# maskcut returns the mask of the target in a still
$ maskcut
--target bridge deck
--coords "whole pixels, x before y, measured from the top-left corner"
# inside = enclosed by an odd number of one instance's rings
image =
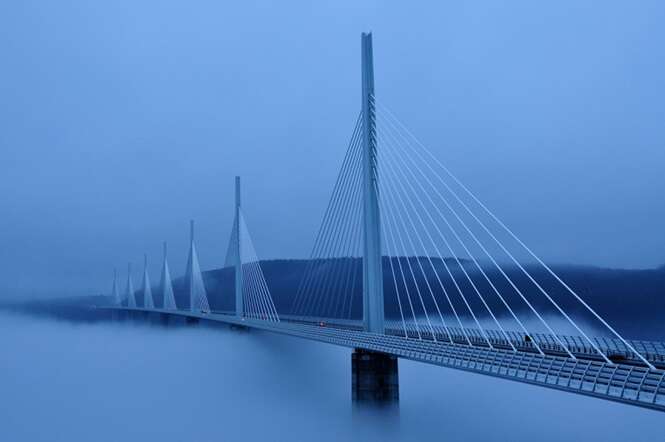
[[[665,370],[648,368],[624,362],[612,364],[593,358],[572,358],[551,354],[540,355],[531,351],[515,351],[511,350],[422,339],[408,339],[403,336],[373,334],[357,330],[350,323],[345,326],[319,325],[303,321],[283,320],[279,323],[249,318],[240,319],[230,314],[181,311],[119,307],[103,307],[113,310],[164,314],[195,318],[254,328],[351,348],[359,348],[391,354],[403,358],[445,367],[454,368],[604,399],[665,411]]]
[[[436,324],[428,325],[406,322],[406,334],[404,325],[400,321],[386,320],[386,334],[396,336],[405,337],[466,345],[471,344],[478,347],[489,347],[488,342],[494,347],[512,350],[512,346],[521,351],[534,353],[538,352],[535,343],[545,354],[567,356],[567,352],[561,343],[577,357],[587,359],[604,360],[592,346],[580,336],[558,335],[556,340],[551,334],[535,333],[526,336],[521,333],[510,331],[502,332],[490,329],[485,330],[486,336],[475,328],[446,327]],[[620,340],[606,337],[592,337],[593,343],[615,362],[643,366],[644,362]],[[629,340],[629,344],[654,365],[660,368],[665,368],[665,344],[657,341]],[[334,319],[307,316],[280,315],[280,318],[295,322],[314,324],[323,323],[328,326],[362,331],[362,322],[358,320]]]

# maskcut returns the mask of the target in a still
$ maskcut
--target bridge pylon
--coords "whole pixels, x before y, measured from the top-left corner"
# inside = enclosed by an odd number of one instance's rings
[[[196,251],[194,239],[194,221],[190,220],[190,246],[186,274],[186,280],[189,293],[190,305],[190,311],[195,312],[209,312],[210,308],[208,303],[206,291]]]
[[[235,282],[234,286],[235,298],[235,306],[236,316],[240,318],[244,317],[243,293],[243,283],[241,253],[240,230],[240,213],[241,203],[240,176],[235,176],[235,217],[233,226],[232,241],[231,246],[233,250],[234,278]]]
[[[134,288],[131,273],[132,272],[131,267],[131,263],[128,263],[126,291],[125,292],[125,297],[127,300],[127,307],[136,309],[137,305],[134,292]]]
[[[370,332],[384,334],[384,302],[381,245],[381,228],[380,221],[378,172],[377,165],[377,145],[376,122],[374,95],[374,85],[372,33],[361,33],[362,89],[362,184],[363,206],[363,315],[364,329]]]
[[[162,308],[166,310],[177,310],[177,307],[173,290],[169,268],[167,258],[167,244],[165,241],[163,244],[163,258],[161,278],[161,282],[162,300]]]
[[[225,268],[233,267],[234,275],[235,316],[239,319],[248,318],[279,322],[279,317],[263,272],[260,261],[253,244],[241,206],[241,196],[240,177],[235,176],[235,216],[228,246],[225,263]]]
[[[143,303],[144,308],[149,309],[154,309],[155,307],[154,301],[152,295],[150,280],[148,273],[148,264],[147,253],[144,256],[144,268],[143,277],[142,281]]]
[[[242,319],[246,314],[243,296],[243,279],[242,256],[241,231],[241,197],[240,176],[235,176],[235,194],[234,217],[232,228],[225,261],[225,267],[233,267],[234,271],[234,289],[235,311],[235,316]]]
[[[113,282],[111,296],[113,303],[117,306],[121,306],[122,304],[122,300],[120,296],[117,279],[117,270],[118,269],[114,268],[113,278]]]

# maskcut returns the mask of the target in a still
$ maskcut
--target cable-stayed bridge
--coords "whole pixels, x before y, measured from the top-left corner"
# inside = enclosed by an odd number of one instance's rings
[[[352,362],[354,399],[363,400],[394,400],[398,398],[398,358],[405,358],[665,411],[665,343],[626,340],[581,295],[545,263],[409,130],[393,111],[375,95],[371,33],[362,35],[362,84],[361,107],[310,257],[285,309],[277,308],[267,279],[251,239],[241,204],[240,179],[236,178],[235,216],[224,266],[234,281],[224,295],[233,300],[234,309],[218,310],[211,306],[196,252],[193,221],[190,228],[190,245],[183,287],[188,296],[177,303],[165,248],[158,297],[154,297],[145,261],[140,292],[134,290],[130,265],[123,295],[114,272],[111,310],[117,315],[184,318],[189,322],[208,320],[285,334],[353,348]]]

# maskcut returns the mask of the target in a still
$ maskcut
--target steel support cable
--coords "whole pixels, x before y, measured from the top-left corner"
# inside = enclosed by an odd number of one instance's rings
[[[245,309],[244,310],[245,315],[251,318],[255,318],[256,314],[256,308],[253,296],[253,292],[250,286],[253,282],[249,273],[249,268],[247,264],[242,264],[242,273],[243,285],[242,290]]]
[[[425,252],[425,256],[433,271],[438,283],[442,290],[459,326],[461,331],[469,345],[472,345],[470,339],[465,330],[458,313],[442,281],[430,256],[426,251],[426,247],[418,234],[418,239],[422,247]],[[449,276],[453,282],[456,288],[463,300],[466,306],[480,330],[482,330],[482,327],[479,322],[459,285],[444,259],[436,244],[427,230],[419,214],[417,213],[420,223],[423,227],[439,258],[446,269]],[[415,209],[406,192],[406,190],[402,189],[413,210]],[[451,256],[456,256],[449,244],[447,244],[451,254]],[[415,226],[411,218],[409,217],[415,233],[416,229]],[[400,195],[401,201],[405,211],[407,210]],[[452,336],[448,330],[445,330],[450,337],[452,343]],[[483,329],[483,335],[488,341],[488,338]],[[442,320],[444,327],[449,328],[445,325],[445,321]],[[432,290],[427,281],[431,294]],[[458,260],[459,267],[463,269],[461,265]],[[473,283],[470,279],[469,281],[473,286]],[[443,241],[446,241],[445,236]],[[440,309],[438,314],[441,314]],[[386,141],[384,144],[388,144]]]
[[[329,317],[342,319],[345,305],[349,296],[348,289],[350,273],[351,273],[353,260],[352,256],[355,233],[354,224],[354,219],[348,218],[345,231],[342,236],[344,245],[334,260],[335,266],[332,272],[326,276],[334,275],[331,290],[335,297],[329,298],[329,302],[326,308],[329,313]]]
[[[345,252],[344,281],[342,291],[344,297],[338,297],[338,301],[335,306],[335,316],[344,317],[344,307],[353,297],[355,282],[351,277],[352,274],[355,275],[354,271],[356,264],[356,256],[360,256],[359,248],[360,240],[359,233],[361,229],[361,222],[362,200],[360,193],[354,203],[355,209],[351,216],[350,222],[349,241],[348,247]]]
[[[614,364],[583,331],[577,325],[567,314],[535,280],[503,245],[484,225],[466,205],[444,181],[432,170],[430,165],[421,156],[421,160],[429,167],[432,172],[458,201],[474,218],[495,241],[539,290],[592,346],[608,363]],[[424,176],[438,195],[464,227],[488,256],[506,279],[517,292],[522,293],[513,282],[505,273],[501,267],[468,227],[440,193],[425,174],[419,169],[420,173]],[[559,337],[534,309],[532,309],[546,326],[554,338],[559,344],[568,353],[571,358],[575,359],[567,345],[563,343]],[[419,153],[409,144],[412,151],[419,155]]]
[[[433,263],[429,254],[425,253],[430,265],[454,315],[462,333],[470,345],[472,345],[454,305]],[[439,258],[446,269],[449,276],[453,282],[457,290],[460,294],[470,312],[475,320],[475,316],[468,303],[460,287],[439,250],[435,242],[429,233],[417,211],[416,213],[423,227]],[[450,246],[448,246],[452,256],[455,256],[455,254]],[[385,144],[392,147],[391,143],[384,139]],[[424,250],[426,248],[419,237],[419,239]],[[446,239],[439,230],[439,232],[446,242]],[[423,203],[419,200],[421,206],[424,207]],[[414,206],[407,197],[412,207]],[[463,268],[458,260],[458,265]],[[433,221],[430,215],[430,220]]]
[[[255,276],[258,280],[258,285],[260,292],[262,292],[264,301],[269,315],[274,321],[279,322],[278,315],[264,275],[262,269],[260,261],[257,254],[250,236],[248,235],[250,248],[251,248],[254,259],[255,272]]]
[[[243,254],[241,260],[245,260],[244,267],[243,276],[247,275],[247,293],[252,300],[254,317],[260,319],[262,315],[266,314],[265,308],[261,301],[256,278],[255,277],[253,266],[254,258],[251,253],[251,240],[248,236],[247,228],[244,224],[242,212],[240,214],[239,227],[241,240],[243,245]]]
[[[356,150],[360,131],[362,124],[361,113],[358,117],[341,166],[327,206],[318,231],[310,257],[309,266],[312,266],[312,259],[320,255],[322,244],[325,244],[324,237],[327,231],[328,225],[331,219],[329,215],[334,209],[338,201],[339,193],[343,186],[343,182],[346,177],[349,162],[353,162],[353,158],[356,154]],[[299,288],[301,290],[303,282],[307,282],[303,279]]]
[[[268,308],[267,304],[263,298],[262,293],[260,287],[260,283],[257,276],[256,267],[256,261],[253,260],[247,263],[247,270],[248,276],[251,282],[251,286],[249,287],[256,300],[257,306],[258,306],[259,314],[264,317],[259,319],[264,319],[269,316]]]
[[[361,297],[364,289],[363,271],[364,273],[363,262],[363,258],[364,248],[362,242],[364,233],[363,218],[364,208],[361,194],[360,196],[358,215],[358,228],[356,231],[356,237],[358,253],[361,256],[359,264],[353,266],[353,274],[352,279],[354,288],[356,285],[356,276],[360,268],[360,273]],[[351,317],[354,296],[356,291],[354,289],[351,293],[352,297],[349,298],[347,313],[347,317]],[[379,194],[376,184],[377,180],[373,180],[373,185],[378,196]]]
[[[279,322],[279,316],[276,308],[266,280],[262,270],[261,264],[257,257],[256,265],[257,271],[257,275],[259,279],[260,287],[264,294],[265,299],[267,303],[269,312],[274,321]]]
[[[248,264],[242,264],[243,272],[242,271],[243,284],[243,288],[242,288],[244,303],[248,308],[245,310],[245,314],[252,318],[255,318],[257,310],[256,305],[254,298],[253,292],[250,286],[253,282],[251,279],[251,275],[248,272]]]
[[[350,219],[350,254],[347,265],[347,269],[345,278],[344,289],[345,294],[343,299],[340,298],[340,316],[349,319],[351,318],[352,306],[355,292],[357,268],[354,255],[358,252],[359,257],[361,254],[358,250],[360,241],[361,225],[360,227],[361,219],[362,197],[360,193],[359,182],[352,185],[358,190],[357,196],[358,202],[351,201],[351,207],[356,206],[355,218]],[[359,160],[359,174],[361,174],[361,165]],[[361,155],[362,148],[359,146],[359,155]],[[348,303],[345,315],[344,313],[345,307]],[[335,309],[337,315],[337,306]],[[358,180],[361,180],[359,175]]]
[[[355,260],[352,266],[351,279],[351,288],[349,292],[346,317],[350,319],[351,317],[353,301],[356,297],[356,291],[358,268],[362,269],[362,258],[358,258],[360,262],[356,265]],[[358,257],[362,256],[361,245],[360,245],[362,238],[361,216],[361,212],[359,212],[363,209],[359,206],[358,222],[357,227],[355,231],[354,241],[356,242],[356,250],[358,253]]]
[[[339,206],[347,200],[350,187],[347,182],[355,175],[358,161],[360,154],[359,140],[357,139],[350,151],[349,161],[344,165],[344,169],[340,171],[340,180],[335,188],[334,203],[330,206],[330,210],[323,222],[326,226],[324,230],[320,247],[318,253],[318,264],[310,270],[317,274],[309,275],[309,284],[305,286],[307,292],[312,291],[313,293],[304,307],[303,314],[306,314],[308,310],[312,308],[312,304],[318,302],[317,296],[319,293],[311,286],[314,284],[321,284],[321,276],[318,276],[329,264],[327,260],[329,256],[331,247],[333,247],[333,234],[337,229],[341,211]]]
[[[241,210],[240,215],[242,224],[242,228],[246,236],[246,241],[249,250],[249,254],[253,261],[255,268],[255,279],[256,277],[259,291],[262,294],[265,306],[269,316],[278,321],[277,313],[264,276],[261,268],[260,261],[252,240],[245,219],[244,214]]]
[[[254,273],[253,267],[253,263],[248,262],[245,264],[246,268],[245,273],[246,273],[248,282],[247,287],[249,296],[252,298],[254,306],[254,317],[261,320],[261,316],[266,314],[265,309],[259,297],[259,293],[256,279]]]
[[[443,326],[452,343],[452,338],[438,304],[428,278],[421,261],[418,256],[417,250],[410,236],[406,235],[414,253],[414,257],[419,267],[428,290],[441,320]],[[397,195],[397,199],[400,203],[400,205],[406,214],[408,220],[411,225],[413,231],[418,238],[419,243],[423,249],[424,255],[427,256],[427,251],[425,246],[417,231],[410,215],[405,205],[401,194],[397,191],[395,186],[391,183],[390,179],[385,181],[390,189],[389,196]],[[392,178],[397,181],[392,165],[387,161],[382,162],[389,167],[385,170],[392,173]],[[385,139],[383,139],[385,145],[387,144]]]
[[[390,253],[389,245],[387,241],[387,236],[384,230],[386,230],[382,222],[381,234],[382,236],[382,242],[385,246],[387,258],[390,267],[395,291],[395,295],[397,299],[401,319],[404,331],[405,337],[407,339],[409,338],[404,315],[401,301],[394,267]],[[379,196],[379,204],[382,209],[384,205],[381,200],[382,193],[377,192]]]
[[[267,293],[265,283],[263,280],[259,261],[256,261],[250,264],[253,272],[253,276],[256,281],[256,287],[258,294],[260,300],[261,300],[265,313],[265,319],[275,321],[275,317],[271,302],[269,293]]]
[[[498,224],[535,259],[541,265],[545,268],[550,275],[554,278],[606,327],[628,348],[633,352],[651,369],[656,368],[592,308],[567,284],[545,263],[509,228],[484,204],[444,165],[403,125],[385,105],[378,103],[383,107],[387,114],[393,118],[405,131],[442,170],[449,176]],[[605,356],[592,342],[592,346],[605,358]],[[478,222],[483,226],[485,224]],[[609,363],[613,364],[610,360]]]
[[[343,195],[341,200],[341,204],[335,211],[331,213],[335,219],[333,224],[334,228],[330,231],[328,237],[329,245],[326,246],[325,250],[323,270],[323,274],[319,277],[317,282],[319,286],[312,297],[312,303],[310,303],[310,309],[320,307],[319,303],[322,299],[325,304],[325,297],[328,293],[332,275],[337,268],[336,264],[339,263],[334,258],[338,252],[342,241],[339,240],[340,232],[346,230],[348,220],[344,215],[345,212],[353,195],[357,189],[356,183],[358,182],[360,174],[360,170],[354,170],[350,174],[351,185],[346,185],[343,191]]]
[[[545,326],[549,330],[553,337],[567,352],[573,359],[575,358],[571,353],[566,345],[562,342],[549,325],[542,317],[527,299],[522,292],[503,270],[493,257],[476,237],[466,223],[461,219],[457,213],[439,191],[429,178],[409,155],[405,155],[416,169],[447,207],[448,209],[455,217],[497,268],[502,275],[509,283],[531,310]],[[457,235],[455,230],[451,227],[445,216],[424,189],[420,183],[416,180],[424,193],[428,198],[439,215],[446,223],[456,236]],[[467,249],[467,253],[473,260],[473,256]],[[463,242],[458,239],[462,245],[466,248]],[[484,273],[481,267],[478,268]],[[534,340],[534,344],[537,345]]]
[[[404,242],[402,237],[401,230],[404,230],[406,236],[407,229],[401,214],[396,209],[394,200],[390,192],[386,192],[390,198],[386,201],[388,209],[388,213],[395,219],[394,211],[397,211],[398,216],[402,229],[396,229],[398,239],[405,257],[414,284],[428,325],[432,334],[434,341],[436,341],[436,336],[430,320],[429,315],[422,296],[419,285],[417,280]],[[415,253],[415,249],[410,239],[407,234],[411,245]],[[398,225],[395,220],[395,225]]]
[[[200,301],[201,305],[201,310],[206,312],[210,312],[210,307],[207,298],[207,292],[202,296],[201,297]]]
[[[256,285],[257,297],[258,298],[264,313],[264,319],[271,320],[273,316],[272,312],[270,308],[270,303],[264,292],[260,277],[260,268],[258,262],[253,262],[250,266],[253,277],[256,281]]]
[[[349,161],[353,161],[353,157],[360,155],[356,150],[357,146],[355,143],[348,151],[337,181],[323,219],[319,233],[312,252],[312,256],[308,262],[299,287],[298,296],[299,301],[295,305],[295,313],[299,312],[303,313],[311,299],[308,295],[311,284],[313,283],[312,278],[316,278],[316,274],[325,263],[323,259],[325,250],[329,245],[329,237],[331,233],[330,226],[334,219],[331,215],[335,213],[340,200],[340,192],[345,189],[343,184],[346,179],[349,172]]]
[[[261,288],[265,295],[266,299],[268,303],[269,311],[274,322],[279,322],[279,316],[266,280],[261,267],[260,262],[258,262],[257,265],[261,284]]]
[[[294,304],[292,308],[293,313],[296,313],[299,306],[303,291],[303,284],[305,283],[308,272],[316,258],[317,248],[320,244],[321,236],[324,232],[326,228],[326,222],[331,209],[335,200],[335,196],[339,189],[342,178],[347,165],[353,155],[355,146],[362,120],[362,113],[359,113],[352,135],[339,172],[330,198],[320,226],[316,236],[310,258],[306,266],[305,271],[301,280]]]
[[[252,298],[254,302],[254,311],[256,319],[261,319],[262,315],[265,316],[266,312],[264,307],[259,297],[259,293],[256,280],[253,269],[253,263],[246,263],[246,270],[248,281],[248,292]]]
[[[350,320],[352,311],[351,309],[353,301],[355,297],[357,282],[356,277],[358,268],[362,254],[360,250],[361,234],[362,229],[361,224],[361,216],[362,206],[359,201],[356,210],[353,227],[351,234],[351,247],[349,251],[349,263],[347,267],[345,278],[344,291],[345,295],[339,306],[339,316]]]
[[[558,282],[600,322],[643,362],[651,369],[656,369],[653,365],[625,339],[591,307],[566,283],[524,243],[492,212],[462,183],[444,166],[435,159],[444,170],[475,202],[516,241]],[[573,323],[575,328],[608,363],[614,364],[587,335],[583,332]],[[516,262],[515,258],[505,248],[495,236],[489,232],[485,225],[473,215],[486,232],[493,238],[512,260]],[[545,291],[519,263],[518,266],[541,291]],[[457,200],[456,192],[450,191],[455,195]],[[433,155],[426,150],[429,156]],[[469,211],[468,207],[464,208]],[[416,142],[420,143],[416,138]]]
[[[341,264],[343,267],[343,252],[347,249],[350,235],[348,234],[353,219],[347,214],[353,207],[355,201],[360,192],[360,186],[361,172],[359,167],[357,172],[353,178],[350,187],[351,194],[340,209],[340,213],[342,220],[341,228],[337,230],[333,239],[336,243],[331,253],[332,260],[331,271],[326,274],[326,283],[324,289],[325,291],[323,296],[325,305],[324,312],[330,306],[332,298],[341,278],[337,278],[335,274],[338,270]]]
[[[509,305],[475,258],[470,252],[464,243],[460,242],[465,250],[485,279],[516,321],[527,335],[529,334],[527,330]],[[473,287],[494,320],[507,342],[515,352],[517,350],[512,341],[493,313],[475,285],[472,283]],[[436,226],[433,219],[412,184],[404,174],[402,170],[398,169],[403,179],[409,186],[413,195],[414,195],[432,223]],[[391,145],[391,150],[388,154],[398,159],[409,173],[414,181],[417,181],[416,176],[399,155],[398,149]],[[430,241],[435,244],[420,215],[413,204],[412,200],[408,199],[412,209],[419,219],[420,222],[427,234]],[[427,193],[419,182],[418,184],[422,192]],[[433,201],[430,198],[430,204],[435,205]],[[458,235],[454,232],[456,238],[460,239]],[[541,354],[541,349],[535,344]]]
[[[200,269],[200,267],[197,269],[199,270],[196,274],[200,280],[201,286],[196,300],[198,307],[200,311],[209,311],[210,309],[207,300],[207,294]],[[195,285],[195,272],[192,271],[191,280],[190,284],[191,286]]]
[[[362,197],[359,191],[354,217],[351,222],[349,257],[348,263],[346,267],[346,271],[344,287],[344,297],[340,301],[340,316],[351,320],[352,306],[355,295],[357,269],[356,260],[361,259],[362,253],[360,250],[360,245],[362,230],[361,224]]]
[[[440,253],[438,253],[456,287],[464,303],[481,333],[490,347],[492,346],[487,335],[484,329],[480,324],[474,312],[459,285],[444,260]],[[482,296],[480,295],[478,290],[459,259],[445,236],[439,231],[440,235],[444,241],[451,254],[455,259],[468,281],[474,289],[481,300],[482,300]],[[465,328],[460,324],[463,333],[466,335]]]
[[[519,262],[506,248],[477,216],[470,209],[440,176],[433,170],[431,166],[413,146],[407,141],[412,151],[427,165],[430,170],[454,197],[484,230],[500,247],[511,259],[529,279],[548,299],[608,363],[613,364],[591,339],[577,326],[540,285]],[[428,150],[388,109],[384,109],[388,115],[392,117],[417,144],[461,187],[491,216],[526,249],[535,258],[555,277],[565,286],[565,283],[558,278],[559,277],[529,249],[485,206]],[[577,298],[584,305],[600,320],[605,321],[592,310],[585,302],[569,289]],[[629,346],[621,336],[617,334],[618,337]],[[609,324],[605,323],[608,328],[613,331]],[[644,358],[642,361],[650,365]],[[641,358],[639,352],[635,353]]]
[[[395,290],[395,295],[397,299],[398,303],[399,310],[400,316],[404,330],[405,338],[409,338],[408,334],[401,301],[394,267],[389,251],[388,247],[386,245],[387,258],[390,268],[393,281],[393,285]],[[383,243],[387,243],[387,239],[383,228],[382,231]]]
[[[507,333],[482,295],[477,287],[472,281],[467,272],[466,274],[476,293],[481,300],[484,306],[489,313],[503,335],[506,341],[514,351],[517,351]],[[482,274],[511,313],[512,311],[503,298],[482,269],[473,255],[470,254],[468,248],[462,243],[461,243],[465,250]],[[417,217],[421,225],[425,231],[430,241],[434,246],[436,248],[434,241],[420,215],[413,203],[411,198],[406,198]],[[425,206],[417,193],[402,171],[398,169],[404,180],[408,183],[412,193],[418,201],[420,205],[426,212],[429,215],[425,208]],[[429,261],[438,280],[438,274],[431,261],[428,255]],[[398,180],[402,188],[402,192],[406,195],[408,194],[399,180]],[[425,246],[419,236],[417,236],[423,248],[425,248]]]
[[[238,219],[239,241],[241,245],[240,254],[240,259],[242,268],[243,286],[243,296],[247,299],[252,319],[253,318],[259,318],[261,314],[261,308],[256,295],[255,282],[251,270],[251,266],[248,257],[246,236],[243,230],[242,222],[241,218]]]
[[[473,311],[456,279],[453,275],[447,263],[439,252],[439,256],[447,272],[455,286],[469,312],[479,328],[481,328],[477,319]],[[465,270],[446,238],[439,230],[435,223],[434,224],[445,243],[451,254],[456,260],[459,266],[464,272],[466,274]],[[465,337],[470,346],[472,344],[465,329],[456,313],[456,309],[448,297],[451,308],[455,314],[459,325],[460,325],[460,330]],[[474,285],[468,275],[466,275],[467,279]],[[436,273],[436,274],[438,278],[438,273]]]
[[[199,310],[202,311],[209,311],[209,306],[206,305],[208,304],[204,301],[203,297],[199,297],[198,304],[199,302]]]
[[[343,253],[344,266],[341,273],[344,274],[341,291],[342,290],[343,296],[337,297],[334,307],[334,313],[335,317],[343,317],[343,307],[347,302],[347,298],[353,294],[349,292],[349,279],[355,263],[354,255],[357,249],[356,237],[356,232],[360,227],[360,218],[359,214],[361,209],[361,200],[359,194],[356,202],[354,200],[351,207],[355,209],[349,219],[350,230],[346,233],[348,241]]]
[[[320,273],[328,265],[327,260],[331,246],[332,233],[336,228],[340,212],[339,206],[347,197],[350,188],[346,184],[350,176],[355,173],[351,166],[358,162],[353,160],[360,155],[358,146],[354,145],[353,155],[340,173],[341,180],[335,190],[334,195],[335,200],[331,206],[331,210],[323,221],[325,227],[316,260],[314,265],[306,276],[309,280],[304,286],[303,295],[311,291],[312,295],[306,297],[304,304],[302,306],[302,315],[306,314],[312,307],[316,300],[321,278]]]
[[[247,284],[249,283],[248,277],[243,270],[242,275],[242,288],[243,310],[243,315],[247,317],[253,317],[254,308],[253,303],[248,292]],[[241,265],[242,268],[245,269],[245,266]]]
[[[417,335],[419,340],[422,340],[422,336],[420,331],[420,327],[418,323],[417,318],[406,280],[405,273],[399,256],[399,252],[397,247],[397,243],[395,239],[392,217],[386,216],[386,222],[384,224],[391,240],[400,272],[402,282],[404,286],[410,308],[416,328]],[[387,204],[383,198],[380,197],[381,208],[381,212],[388,215]],[[378,194],[383,196],[383,193]]]
[[[391,198],[396,194],[402,208],[405,213],[413,232],[417,238],[423,250],[424,254],[428,259],[431,266],[438,279],[438,275],[428,254],[425,245],[420,236],[405,204],[401,194],[392,183],[390,179],[386,180]],[[411,237],[407,235],[410,244],[414,252],[414,255],[432,299],[439,314],[443,327],[452,344],[453,339],[449,329],[438,305],[428,278],[421,261],[418,256],[416,248]],[[383,163],[387,165],[387,169],[392,175],[392,179],[398,183],[404,193],[406,199],[409,199],[403,186],[399,181],[391,164],[388,157],[383,157],[389,160]],[[388,145],[387,141],[384,138],[384,145]],[[448,297],[446,291],[441,283],[441,286]],[[409,201],[414,211],[415,209],[410,200]],[[406,235],[406,224],[404,224]],[[389,152],[387,149],[383,152]],[[488,339],[488,344],[491,346]]]

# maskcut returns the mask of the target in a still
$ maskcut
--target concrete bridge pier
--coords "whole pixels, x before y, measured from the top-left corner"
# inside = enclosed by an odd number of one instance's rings
[[[367,403],[384,404],[397,403],[399,400],[399,387],[398,364],[397,357],[383,353],[370,351],[356,348],[352,354],[352,400],[356,403]]]
[[[128,310],[124,313],[126,314],[125,319],[129,321],[139,322],[143,323],[144,322],[148,322],[149,318],[149,312],[137,310]]]
[[[175,314],[163,313],[159,313],[159,322],[161,326],[168,327],[174,327],[185,326],[187,323],[187,318],[180,315]]]
[[[194,325],[198,325],[200,323],[200,319],[197,317],[193,317],[187,316],[185,320],[186,324],[190,326]]]
[[[130,312],[123,310],[113,310],[112,315],[112,321],[117,322],[126,322],[130,320],[131,319],[130,314]]]
[[[149,316],[149,321],[151,325],[158,326],[168,326],[169,320],[168,315],[160,312],[151,312]]]

